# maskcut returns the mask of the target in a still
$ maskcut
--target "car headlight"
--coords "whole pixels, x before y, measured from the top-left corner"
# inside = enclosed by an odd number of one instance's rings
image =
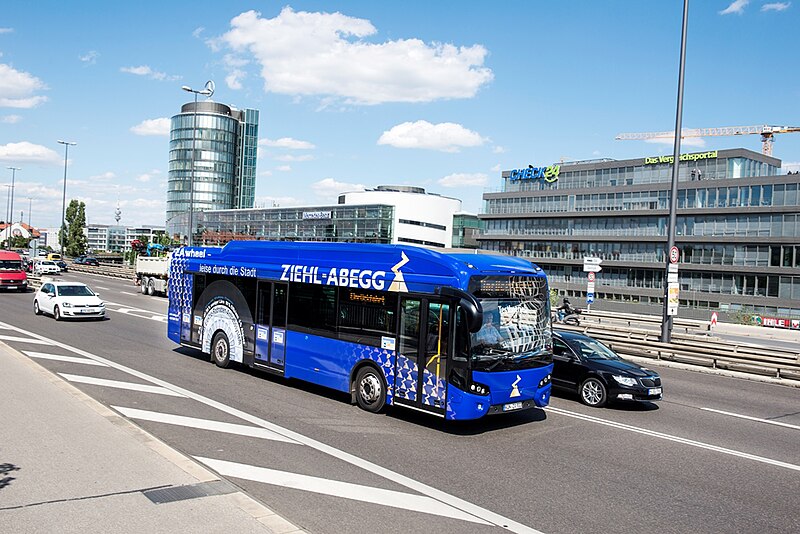
[[[68,302],[62,302],[62,306],[65,307],[71,307],[72,305]]]
[[[103,301],[100,301],[98,305],[100,307],[105,307],[105,305]]]
[[[637,382],[635,378],[624,376],[613,375],[613,379],[622,385],[631,386],[636,386]]]

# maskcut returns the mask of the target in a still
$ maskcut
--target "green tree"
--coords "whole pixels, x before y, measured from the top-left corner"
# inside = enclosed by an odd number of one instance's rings
[[[85,204],[74,199],[70,201],[66,211],[66,237],[65,241],[66,255],[73,257],[79,256],[86,253],[87,243],[87,239],[84,233],[84,228],[86,225]],[[60,233],[59,237],[61,241],[63,234]],[[61,232],[65,232],[63,226]]]

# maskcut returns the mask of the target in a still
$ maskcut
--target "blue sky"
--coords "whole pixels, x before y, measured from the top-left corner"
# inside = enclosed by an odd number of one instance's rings
[[[22,168],[16,174],[14,219],[30,206],[33,226],[54,227],[60,220],[65,151],[58,138],[79,143],[69,151],[67,198],[86,201],[88,222],[113,225],[116,205],[122,210],[122,225],[164,225],[168,155],[168,121],[191,96],[180,89],[183,84],[200,89],[209,78],[216,83],[215,101],[260,111],[257,205],[304,205],[334,203],[339,192],[384,184],[410,184],[463,200],[465,211],[480,212],[483,191],[499,189],[501,170],[604,157],[618,159],[672,153],[672,144],[614,140],[620,132],[666,131],[674,128],[682,1],[408,1],[291,2],[218,0],[117,2],[40,0],[36,2],[4,2],[0,24],[0,184],[12,181],[9,166]],[[794,2],[693,0],[690,4],[683,126],[688,129],[762,124],[800,126],[799,11]],[[759,135],[685,140],[684,152],[739,147],[760,151]],[[800,133],[776,136],[774,153],[790,170],[800,168]]]

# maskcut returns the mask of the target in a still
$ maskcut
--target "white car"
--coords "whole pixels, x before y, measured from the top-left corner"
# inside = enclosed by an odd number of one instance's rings
[[[54,261],[46,260],[38,261],[34,264],[33,272],[40,275],[45,274],[56,274],[61,272],[60,268]]]
[[[77,282],[52,281],[44,283],[34,296],[33,307],[35,314],[40,315],[44,313],[51,314],[57,321],[68,317],[75,318],[98,318],[102,320],[105,316],[105,303],[87,285]]]

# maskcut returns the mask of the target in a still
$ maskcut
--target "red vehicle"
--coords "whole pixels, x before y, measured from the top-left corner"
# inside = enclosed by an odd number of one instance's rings
[[[21,257],[18,253],[9,251],[0,251],[0,289],[12,290],[13,289],[23,292],[27,291],[28,285],[27,276],[25,272]]]

